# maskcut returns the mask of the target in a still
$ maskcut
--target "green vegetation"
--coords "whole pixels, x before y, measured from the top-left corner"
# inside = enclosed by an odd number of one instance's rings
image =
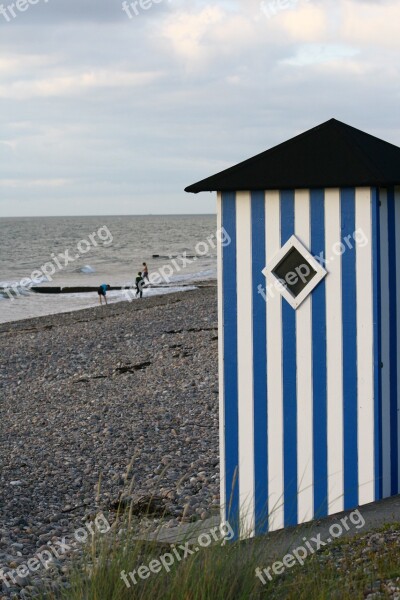
[[[365,534],[333,543],[306,559],[304,566],[297,564],[272,580],[263,585],[255,575],[256,567],[266,568],[271,565],[271,544],[267,537],[244,542],[228,543],[222,546],[220,542],[191,554],[185,558],[175,560],[168,574],[163,567],[159,573],[150,573],[144,581],[135,574],[136,586],[127,575],[143,566],[149,567],[152,560],[158,561],[161,555],[172,552],[173,548],[169,545],[138,541],[128,535],[100,540],[90,548],[84,567],[78,565],[70,581],[71,587],[61,592],[52,592],[46,595],[46,600],[217,600],[279,599],[314,600],[326,599],[358,600],[378,591],[377,598],[396,597],[392,590],[400,587],[400,525],[385,526],[377,532]],[[121,578],[121,572],[126,572],[130,589]],[[184,551],[180,548],[179,553],[183,557]]]

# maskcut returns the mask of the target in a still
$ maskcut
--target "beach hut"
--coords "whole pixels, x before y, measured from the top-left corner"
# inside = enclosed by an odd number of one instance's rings
[[[222,516],[237,528],[237,536],[248,537],[360,506],[399,493],[400,359],[400,186],[400,148],[333,119],[267,151],[187,188],[188,192],[218,191],[218,227],[225,229],[218,257],[219,295],[220,443]]]

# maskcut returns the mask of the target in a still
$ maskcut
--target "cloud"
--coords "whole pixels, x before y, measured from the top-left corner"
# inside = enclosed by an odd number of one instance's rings
[[[30,69],[38,69],[48,67],[56,63],[56,58],[46,55],[41,55],[23,54],[21,55],[4,55],[0,57],[0,72],[2,76],[9,75],[13,76],[13,79],[19,73],[23,73]]]
[[[400,5],[397,1],[393,2],[364,2],[362,7],[356,2],[348,0],[344,0],[342,5],[343,15],[343,21],[342,32],[343,38],[348,40],[352,39],[354,43],[362,44],[367,46],[376,45],[379,47],[396,47],[400,46],[400,37],[398,33],[400,20]]]
[[[276,26],[279,27],[290,37],[291,41],[302,42],[320,42],[324,41],[329,33],[329,12],[321,6],[306,4],[300,2],[296,10],[286,10],[276,16]]]
[[[259,6],[255,14],[247,11],[240,13],[227,7],[208,4],[204,6],[196,6],[190,10],[185,10],[177,15],[171,15],[165,18],[161,26],[161,34],[168,42],[177,57],[191,72],[208,66],[216,60],[236,57],[242,52],[261,42],[264,36],[262,29],[257,23],[256,14],[259,18]]]
[[[333,45],[309,44],[298,48],[294,57],[283,60],[283,63],[295,66],[302,66],[326,63],[331,63],[336,64],[350,57],[356,56],[360,50],[342,45]],[[349,64],[349,61],[344,61],[348,64]]]
[[[0,179],[0,187],[9,188],[21,189],[38,188],[56,188],[63,187],[71,183],[69,180],[61,179],[34,179],[30,180],[16,179]]]
[[[134,88],[146,85],[153,82],[162,75],[161,73],[149,72],[130,72],[98,70],[84,73],[66,74],[62,76],[55,76],[44,79],[36,79],[18,80],[8,85],[0,85],[0,98],[28,99],[38,97],[49,97],[60,96],[64,97],[83,93],[103,88]]]
[[[167,19],[163,29],[163,34],[169,42],[177,55],[188,61],[197,61],[203,58],[210,53],[207,41],[210,31],[215,26],[221,27],[225,18],[225,13],[220,7],[214,6],[208,6],[197,12],[183,12]]]
[[[123,13],[120,0],[53,0],[36,5],[9,24],[1,22],[0,53],[1,177],[0,214],[99,214],[120,213],[211,212],[215,210],[214,195],[186,196],[183,190],[187,185],[276,144],[333,116],[400,145],[397,89],[400,67],[396,50],[399,39],[395,31],[400,15],[396,2],[341,0],[290,0],[292,6],[267,18],[259,0],[183,0],[163,1],[131,20]]]
[[[122,9],[122,0],[39,0],[35,5],[29,5],[28,10],[20,11],[14,9],[15,19],[9,9],[6,13],[11,20],[9,24],[5,18],[1,18],[0,23],[14,26],[25,26],[33,24],[39,27],[51,23],[58,23],[62,22],[66,24],[87,22],[92,23],[108,23],[116,21],[121,21],[126,19]],[[13,4],[11,1],[3,0],[3,3],[6,8]]]
[[[1,144],[10,148],[14,150],[16,146],[16,141],[4,140],[0,140],[0,144]]]

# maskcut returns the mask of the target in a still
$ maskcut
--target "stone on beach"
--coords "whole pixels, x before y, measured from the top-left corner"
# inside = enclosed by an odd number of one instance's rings
[[[83,553],[73,534],[102,511],[111,522],[116,515],[109,507],[122,498],[157,499],[157,515],[165,511],[166,520],[175,524],[192,519],[204,519],[218,508],[219,486],[218,451],[217,312],[215,287],[151,298],[141,303],[112,305],[107,312],[97,308],[0,325],[2,361],[0,371],[1,464],[0,483],[3,498],[0,507],[0,568],[6,570],[25,563],[42,549],[65,537],[72,550],[53,562],[51,570],[39,570],[8,588],[3,582],[2,590],[6,597],[19,590],[38,587],[38,582],[65,581],[71,556]],[[145,514],[145,500],[140,510]]]

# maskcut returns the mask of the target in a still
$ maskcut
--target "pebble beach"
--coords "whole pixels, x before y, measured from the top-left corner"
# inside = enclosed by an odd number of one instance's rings
[[[215,284],[208,282],[194,291],[117,304],[1,325],[0,476],[0,569],[5,575],[59,539],[72,540],[70,550],[52,562],[52,568],[39,570],[11,583],[0,582],[0,598],[31,598],[45,585],[58,586],[67,582],[71,557],[81,551],[73,532],[100,513],[112,521],[113,508],[125,501],[144,506],[149,498],[157,498],[167,528],[196,520],[204,520],[218,513],[219,499],[218,440],[217,305]]]
[[[112,538],[125,534],[127,526],[122,514],[125,508],[132,510],[134,530],[157,539],[162,527],[160,540],[187,528],[190,523],[205,527],[219,516],[218,375],[217,364],[218,344],[216,283],[206,281],[195,290],[105,306],[0,325],[1,346],[0,447],[0,600],[44,598],[58,598],[63,590],[68,595],[73,570],[76,563],[90,573],[91,564],[86,551],[93,530],[98,538],[111,527]],[[355,565],[371,573],[370,582],[365,585],[363,598],[399,598],[400,578],[394,576],[381,580],[376,573],[376,557],[387,560],[398,555],[399,539],[398,517],[399,499],[393,498],[362,510],[367,524],[362,536],[339,546],[330,546],[312,556],[322,570],[335,569],[346,582]],[[321,534],[338,516],[286,532],[277,532],[261,550],[259,564],[268,564],[312,534],[306,527],[314,527]],[[37,559],[47,555],[51,559],[40,564]]]

